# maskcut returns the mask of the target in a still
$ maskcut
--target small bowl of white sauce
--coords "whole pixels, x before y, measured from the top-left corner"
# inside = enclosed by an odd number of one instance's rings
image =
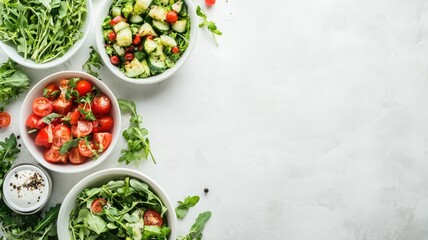
[[[52,191],[53,184],[52,183],[52,179],[48,172],[38,165],[25,163],[17,166],[13,168],[5,175],[3,184],[2,195],[4,201],[9,208],[18,213],[26,215],[35,213],[41,210],[49,201]]]

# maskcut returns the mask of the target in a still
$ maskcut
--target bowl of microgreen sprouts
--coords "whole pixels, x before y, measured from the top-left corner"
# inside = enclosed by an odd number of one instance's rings
[[[73,56],[82,45],[89,33],[91,24],[92,8],[91,0],[43,0],[39,1],[25,0],[11,0],[7,1],[0,1],[0,48],[14,61],[23,66],[35,69],[45,69],[54,67],[63,63]]]
[[[198,23],[195,9],[191,0],[132,0],[128,1],[112,0],[106,0],[100,10],[95,22],[96,46],[104,63],[114,75],[125,81],[136,84],[150,84],[159,82],[172,76],[186,61],[189,57],[195,44],[198,31]]]

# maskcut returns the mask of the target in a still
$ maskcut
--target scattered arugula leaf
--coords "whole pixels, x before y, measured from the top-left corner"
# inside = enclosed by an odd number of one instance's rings
[[[209,31],[211,32],[215,42],[218,47],[218,43],[216,38],[215,35],[222,35],[222,32],[217,28],[216,24],[212,21],[208,21],[206,13],[202,10],[200,6],[198,5],[196,9],[196,14],[200,17],[202,18],[203,22],[200,23],[199,26],[201,28],[205,26],[206,26]]]
[[[98,73],[93,70],[92,67],[95,68],[97,68],[99,70],[103,65],[101,58],[99,54],[93,47],[94,46],[90,46],[91,52],[90,52],[88,60],[83,64],[82,68],[89,74],[95,77],[98,77]]]
[[[77,147],[80,140],[82,139],[79,138],[75,138],[77,139],[73,139],[66,142],[61,146],[60,150],[60,154],[63,155],[68,152],[69,152],[70,149],[74,147]]]
[[[147,129],[139,127],[143,120],[142,116],[137,114],[136,110],[136,106],[134,102],[123,99],[118,99],[118,101],[120,108],[123,112],[131,112],[130,125],[127,129],[123,131],[123,136],[127,142],[129,148],[121,150],[121,155],[119,159],[119,163],[124,161],[128,164],[134,161],[137,161],[142,159],[146,159],[150,156],[154,163],[156,162],[151,151],[150,142],[147,137],[148,133]]]
[[[192,240],[196,239],[197,240],[201,240],[203,236],[203,234],[202,233],[208,220],[209,220],[212,214],[210,211],[205,211],[207,212],[200,213],[195,222],[191,227],[189,234],[183,237],[179,237],[178,240]]]
[[[0,141],[0,187],[1,187],[4,175],[8,172],[17,157],[17,155],[20,151],[21,150],[17,148],[17,139],[15,135],[16,134],[11,134],[10,136],[3,141]],[[1,197],[1,190],[0,192],[0,199]]]
[[[178,201],[178,205],[175,210],[178,219],[183,219],[187,214],[190,208],[195,206],[199,201],[200,197],[198,196],[189,196],[184,199],[184,202],[180,201]]]
[[[7,105],[13,101],[17,99],[20,94],[30,87],[30,80],[26,74],[16,68],[16,63],[9,59],[8,61],[0,65],[0,106],[3,105],[3,107]]]
[[[62,115],[54,112],[42,118],[42,121],[47,124],[49,124],[57,118],[62,117],[64,116]]]

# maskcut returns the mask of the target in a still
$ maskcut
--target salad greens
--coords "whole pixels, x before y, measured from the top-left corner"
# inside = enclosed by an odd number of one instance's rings
[[[119,106],[122,111],[131,113],[130,124],[129,129],[124,130],[122,135],[127,141],[128,149],[122,149],[120,158],[119,159],[119,163],[124,161],[128,164],[134,161],[137,161],[141,159],[147,159],[149,154],[155,164],[156,162],[151,151],[149,139],[147,137],[148,133],[147,129],[139,127],[143,120],[142,116],[137,114],[136,110],[136,106],[134,102],[123,99],[118,99]]]
[[[0,0],[0,40],[6,43],[10,43],[16,45],[17,51],[22,54],[25,59],[30,58],[37,63],[44,63],[57,58],[63,55],[73,46],[75,42],[82,38],[83,34],[80,30],[84,23],[86,12],[86,0],[41,0],[37,1],[31,0]]]
[[[210,219],[211,215],[212,215],[210,211],[205,211],[207,212],[200,213],[195,222],[191,227],[189,234],[183,237],[179,237],[178,240],[192,240],[196,239],[197,240],[201,240],[203,236],[203,234],[202,233],[208,220]]]
[[[3,107],[8,104],[13,100],[16,100],[20,93],[21,93],[30,87],[30,80],[26,74],[16,68],[16,63],[9,59],[8,61],[0,65],[0,107]]]
[[[72,233],[72,240],[103,239],[123,239],[146,240],[152,239],[157,240],[166,240],[171,230],[167,226],[166,218],[165,214],[167,209],[157,195],[150,190],[147,184],[133,178],[125,177],[127,178],[111,181],[99,187],[85,189],[77,198],[76,206],[70,214],[69,227]],[[154,212],[159,218],[156,224],[152,224],[149,214]]]
[[[0,229],[3,233],[6,239],[24,240],[33,239],[47,240],[52,239],[57,239],[56,234],[56,221],[59,211],[60,205],[55,206],[45,213],[42,218],[39,214],[25,215],[21,215],[17,214],[7,207],[0,197],[0,221],[1,225]],[[2,185],[4,175],[9,171],[17,157],[17,156],[20,151],[17,147],[17,140],[16,135],[12,134],[3,141],[0,141],[0,189]]]
[[[199,24],[200,29],[201,28],[205,26],[206,26],[209,31],[211,32],[215,42],[218,47],[218,43],[216,39],[215,35],[222,35],[222,33],[217,27],[215,23],[211,21],[208,21],[206,13],[202,10],[200,6],[198,5],[196,9],[196,14],[200,17],[202,18],[203,22]]]
[[[101,58],[99,54],[93,47],[94,46],[90,46],[91,52],[90,52],[88,60],[83,64],[82,68],[89,74],[95,77],[98,77],[98,73],[93,70],[92,68],[96,68],[99,70],[103,65]]]
[[[195,206],[199,201],[199,196],[189,196],[184,199],[184,202],[180,201],[178,201],[178,205],[175,210],[178,219],[183,219],[187,214],[190,208]]]

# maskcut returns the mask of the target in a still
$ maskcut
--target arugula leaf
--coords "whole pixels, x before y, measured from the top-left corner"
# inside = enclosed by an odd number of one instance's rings
[[[21,150],[17,148],[17,139],[15,135],[16,134],[11,134],[10,136],[0,143],[0,179],[3,179],[4,175],[8,172],[17,157],[17,155],[20,151]],[[0,195],[1,197],[1,193],[0,191]]]
[[[42,121],[47,124],[49,124],[57,118],[62,117],[63,115],[56,113],[52,113],[42,118]]]
[[[86,72],[95,77],[98,77],[98,73],[92,70],[92,66],[94,68],[100,69],[103,65],[101,58],[99,54],[93,47],[94,46],[90,46],[91,52],[90,52],[88,60],[84,63],[82,67]]]
[[[187,214],[190,208],[195,206],[199,201],[200,197],[198,196],[189,196],[185,198],[184,202],[178,201],[178,205],[175,210],[178,219],[183,219]]]
[[[210,211],[205,211],[207,212],[200,213],[195,222],[191,227],[189,234],[183,237],[180,237],[177,239],[182,240],[192,240],[196,239],[198,240],[202,239],[203,235],[202,233],[208,220],[209,220],[212,214]]]
[[[123,99],[118,99],[119,106],[122,112],[131,112],[130,125],[122,134],[126,141],[127,139],[128,149],[121,149],[121,155],[118,162],[126,162],[126,164],[143,159],[147,159],[150,156],[154,163],[156,162],[151,151],[150,142],[147,137],[148,133],[148,130],[139,126],[143,121],[142,116],[137,114],[136,110],[136,106],[134,102]]]
[[[44,228],[48,227],[50,224],[55,223],[59,213],[60,207],[60,205],[56,205],[56,206],[51,208],[46,214],[45,212],[45,217],[39,220],[36,226],[33,231],[35,232],[39,232]]]
[[[75,138],[77,139],[73,139],[66,142],[61,146],[60,150],[60,154],[63,155],[68,152],[69,152],[70,149],[74,147],[78,146],[79,141],[82,139],[78,138]]]
[[[9,59],[7,62],[0,65],[0,105],[6,106],[14,100],[16,100],[20,94],[30,87],[30,80],[26,74],[16,68],[16,63]],[[1,20],[1,15],[0,18]],[[1,29],[0,32],[1,34]]]
[[[212,21],[208,21],[206,13],[204,12],[203,11],[199,5],[198,5],[196,9],[196,14],[200,17],[202,18],[203,22],[200,23],[199,26],[201,28],[205,26],[206,26],[209,31],[211,32],[215,42],[218,47],[218,43],[216,39],[215,35],[222,35],[222,32],[217,28],[216,24]]]

